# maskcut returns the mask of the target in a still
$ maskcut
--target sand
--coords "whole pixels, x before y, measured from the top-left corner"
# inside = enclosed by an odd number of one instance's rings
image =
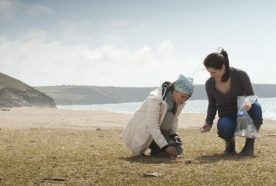
[[[12,108],[8,109],[4,109],[0,110],[0,128],[21,128],[53,128],[76,129],[80,129],[84,130],[89,129],[103,129],[124,128],[130,118],[131,118],[132,114],[126,114],[105,112],[93,111],[66,110],[60,109],[51,109],[29,108]],[[200,114],[182,113],[179,119],[179,128],[200,128],[204,122],[205,116],[204,114]],[[262,128],[272,130],[276,130],[276,121],[269,120],[265,120]]]

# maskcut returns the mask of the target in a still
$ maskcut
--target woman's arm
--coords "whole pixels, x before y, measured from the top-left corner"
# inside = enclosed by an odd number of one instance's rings
[[[213,121],[217,112],[216,101],[215,99],[210,92],[210,88],[206,83],[206,86],[205,86],[208,99],[208,103],[207,116],[205,121],[207,121],[205,122],[211,126],[212,126],[213,122]]]
[[[240,71],[241,73],[241,80],[242,86],[244,90],[244,95],[247,96],[254,95],[254,93],[250,79],[246,72],[242,71]],[[251,107],[251,103],[248,103],[248,102],[244,104],[244,108],[248,111],[250,110],[252,106]]]
[[[240,78],[244,91],[244,92],[246,96],[253,95],[254,95],[254,93],[250,79],[246,72],[242,71],[239,72],[241,72],[240,74]]]

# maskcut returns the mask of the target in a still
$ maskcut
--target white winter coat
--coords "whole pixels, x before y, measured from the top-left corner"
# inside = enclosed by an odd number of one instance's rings
[[[124,141],[126,145],[130,148],[134,155],[139,155],[146,151],[152,142],[154,140],[159,147],[162,148],[168,144],[165,138],[161,133],[160,127],[163,120],[166,114],[168,107],[166,101],[162,99],[162,88],[160,87],[155,90],[150,93],[150,94],[140,107],[134,114],[127,125],[124,131],[123,136]],[[170,134],[174,134],[177,132],[178,124],[178,117],[184,107],[184,103],[178,106],[170,131]]]

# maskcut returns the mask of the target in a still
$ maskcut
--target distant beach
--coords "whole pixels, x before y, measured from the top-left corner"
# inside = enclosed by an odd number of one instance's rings
[[[98,129],[96,128],[105,129],[124,128],[130,118],[131,118],[132,114],[120,113],[106,112],[102,111],[84,110],[76,110],[54,109],[27,108],[26,108],[13,108],[0,111],[0,128],[57,128],[80,129]],[[179,121],[179,128],[200,128],[204,122],[205,116],[204,114],[194,113],[181,113]],[[276,121],[270,120],[264,120],[263,128],[268,129],[276,129]]]

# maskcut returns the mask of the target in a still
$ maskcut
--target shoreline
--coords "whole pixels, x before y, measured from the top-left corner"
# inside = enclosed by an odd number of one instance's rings
[[[132,114],[114,113],[110,112],[87,110],[70,110],[54,108],[53,109],[47,108],[29,108],[26,107],[22,108],[11,108],[0,111],[0,128],[28,129],[33,128],[51,128],[74,129],[78,129],[82,130],[91,129],[110,129],[119,128],[123,129],[127,124],[127,123],[132,116]],[[184,128],[199,128],[203,125],[205,118],[205,114],[189,113],[181,113],[179,120],[179,129]],[[276,130],[276,121],[272,120],[264,120],[264,124],[262,125],[262,129]],[[215,129],[215,124],[213,126]]]

